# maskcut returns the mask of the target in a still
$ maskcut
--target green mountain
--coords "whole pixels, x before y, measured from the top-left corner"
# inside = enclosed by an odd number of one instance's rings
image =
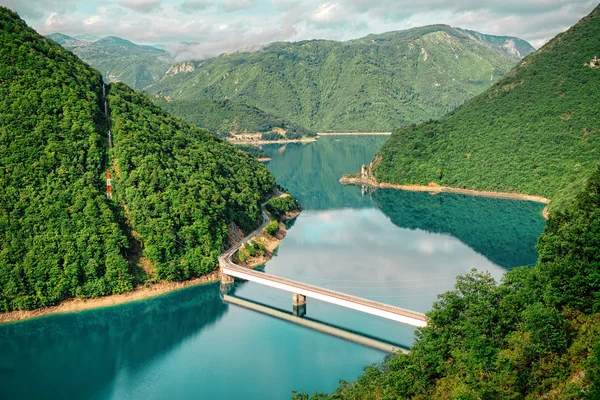
[[[145,89],[151,93],[171,97],[176,100],[227,99],[243,102],[313,130],[378,131],[389,131],[396,127],[441,116],[489,87],[513,67],[519,59],[535,49],[520,39],[483,35],[442,25],[435,25],[403,31],[374,35],[346,42],[318,40],[289,43],[274,43],[257,51],[232,53],[199,62],[187,63],[186,72],[167,76]]]
[[[597,7],[591,14],[567,31],[559,35],[535,53],[530,55],[495,85],[460,108],[439,120],[397,130],[376,156],[372,166],[374,176],[378,181],[402,184],[427,184],[431,182],[453,187],[539,195],[552,199],[551,207],[560,207],[561,202],[580,190],[588,173],[600,160],[600,61],[596,58],[600,53],[600,11]]]
[[[217,267],[217,256],[229,242],[228,226],[234,223],[248,233],[259,224],[261,203],[275,187],[275,180],[265,167],[246,154],[207,131],[193,127],[152,105],[149,99],[122,84],[110,85],[105,99],[101,75],[56,43],[39,35],[8,9],[0,7],[0,162],[0,181],[4,189],[0,197],[0,311],[35,308],[55,304],[70,297],[92,297],[127,291],[140,284],[161,279],[180,280],[200,275]],[[112,170],[114,198],[108,201],[105,194],[105,173]],[[111,111],[112,149],[108,149],[108,122],[103,112],[106,100]]]
[[[112,36],[101,38],[90,35],[81,35],[73,37],[58,33],[46,36],[74,53],[83,60],[102,73],[105,82],[123,82],[136,89],[141,89],[162,78],[169,69],[173,63],[173,59],[166,51],[150,46],[138,45],[127,40]]]
[[[160,97],[155,99],[154,103],[172,115],[179,116],[189,123],[209,130],[223,136],[251,133],[261,133],[284,132],[286,139],[295,139],[307,136],[315,136],[316,134],[301,127],[291,124],[283,119],[267,113],[256,107],[249,106],[243,103],[227,100],[170,100]]]
[[[415,342],[408,355],[400,353],[388,356],[382,363],[366,367],[364,374],[354,382],[342,381],[333,394],[315,394],[311,399],[361,399],[365,400],[392,399],[600,399],[600,168],[597,168],[564,213],[551,214],[544,232],[538,242],[539,259],[534,268],[524,267],[510,270],[498,285],[489,274],[475,271],[457,278],[455,289],[441,295],[428,314],[428,326],[417,329]],[[306,393],[293,395],[294,400],[306,400],[310,397]]]

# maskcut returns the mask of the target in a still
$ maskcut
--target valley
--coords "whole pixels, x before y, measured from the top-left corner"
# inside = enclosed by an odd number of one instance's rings
[[[33,2],[0,1],[0,268],[0,398],[176,398],[328,400],[439,399],[600,399],[600,189],[600,67],[600,6],[590,1],[403,5],[390,2],[219,2],[190,0]]]

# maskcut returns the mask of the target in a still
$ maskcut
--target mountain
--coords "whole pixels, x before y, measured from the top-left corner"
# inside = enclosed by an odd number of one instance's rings
[[[172,57],[165,51],[151,46],[139,45],[124,39],[112,36],[101,38],[90,35],[82,35],[71,37],[58,33],[47,36],[74,53],[93,67],[101,72],[106,82],[123,82],[136,89],[141,89],[163,77],[173,63]]]
[[[427,315],[428,325],[415,331],[415,340],[409,354],[398,353],[390,355],[381,363],[365,367],[364,374],[354,382],[342,381],[332,395],[315,393],[311,398],[315,400],[336,399],[545,399],[600,399],[600,167],[588,174],[588,181],[562,213],[552,213],[538,243],[539,260],[535,266],[514,269],[506,273],[499,285],[489,274],[472,270],[469,274],[458,277],[454,289],[440,295]],[[293,395],[294,400],[309,399],[307,393]]]
[[[100,37],[89,34],[80,34],[82,35],[77,35],[73,38],[80,40],[91,42],[97,41],[98,40],[102,38]]]
[[[227,100],[171,100],[160,97],[155,99],[154,103],[172,115],[179,116],[189,123],[209,130],[223,136],[258,133],[281,133],[288,139],[297,139],[301,137],[308,137],[315,136],[315,133],[294,125],[280,118],[262,111],[256,107],[249,106],[243,103]]]
[[[208,60],[187,63],[184,72],[167,76],[145,89],[151,93],[171,97],[176,100],[227,99],[243,102],[315,131],[331,130],[340,131],[389,131],[396,127],[441,116],[489,87],[513,67],[519,59],[535,49],[520,39],[484,35],[443,25],[435,25],[420,28],[369,36],[360,39],[343,42],[316,40],[293,43],[274,43],[258,50],[225,54]]]
[[[457,110],[435,121],[399,129],[390,138],[376,156],[372,166],[374,176],[378,181],[402,184],[419,184],[426,185],[430,182],[453,187],[539,195],[552,199],[551,207],[559,207],[562,199],[569,198],[582,187],[589,171],[600,161],[600,63],[600,47],[597,39],[600,35],[600,13],[598,8],[588,16],[529,56],[490,89],[473,99]]]
[[[10,10],[0,7],[0,171],[0,205],[0,311],[35,308],[52,305],[71,297],[94,297],[127,291],[138,285],[159,280],[182,280],[203,274],[217,266],[217,256],[229,242],[228,227],[234,224],[249,232],[257,226],[261,218],[261,202],[275,187],[274,178],[265,167],[243,152],[209,132],[191,126],[154,106],[147,97],[119,83],[104,87],[100,74],[53,41],[40,36]],[[106,100],[110,111],[113,148],[108,150],[107,132],[109,125],[104,113]],[[110,201],[105,194],[107,169],[112,173],[114,198]]]

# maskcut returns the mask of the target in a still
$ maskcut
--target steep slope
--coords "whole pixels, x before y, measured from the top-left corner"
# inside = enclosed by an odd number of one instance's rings
[[[243,102],[313,130],[338,130],[385,131],[400,126],[441,116],[487,88],[512,68],[524,53],[506,51],[507,42],[520,44],[515,49],[527,47],[526,43],[513,38],[501,38],[474,34],[442,25],[369,36],[361,39],[345,42],[318,40],[290,43],[274,43],[259,51],[231,53],[201,62],[188,63],[187,72],[168,76],[147,88],[149,92],[181,100],[211,99],[216,100],[229,99]]]
[[[120,292],[132,288],[127,261],[121,255],[129,244],[103,192],[103,173],[106,161],[106,140],[99,134],[105,131],[106,123],[101,110],[102,80],[100,75],[54,42],[42,38],[7,9],[0,7],[0,181],[4,189],[0,193],[0,311],[35,308],[53,304],[68,297],[101,295]]]
[[[537,52],[529,56],[494,86],[452,113],[436,121],[397,130],[379,152],[373,164],[373,172],[376,179],[383,182],[410,184],[426,184],[433,182],[446,186],[473,189],[523,193],[542,196],[553,199],[552,207],[560,206],[561,201],[581,188],[589,170],[600,161],[600,63],[595,57],[600,54],[600,9],[596,8],[592,13],[566,32],[560,34]]]
[[[166,51],[150,46],[138,45],[127,40],[112,36],[100,38],[89,35],[80,35],[76,37],[71,37],[58,33],[47,36],[67,49],[73,52],[83,60],[102,73],[106,82],[123,82],[136,89],[141,89],[162,78],[169,69],[173,62],[172,58]]]
[[[261,133],[282,132],[289,140],[307,136],[315,136],[315,133],[298,126],[291,124],[283,119],[267,113],[256,107],[249,106],[243,103],[227,100],[170,100],[160,97],[153,102],[172,115],[179,116],[189,123],[216,133],[223,136],[252,133]]]
[[[109,94],[114,142],[115,198],[127,211],[127,218],[135,232],[134,236],[143,241],[144,255],[153,262],[159,279],[182,280],[201,275],[215,268],[218,256],[228,242],[228,225],[234,223],[247,233],[257,227],[261,218],[261,200],[274,189],[274,177],[250,155],[219,139],[212,133],[192,127],[181,120],[170,116],[153,104],[144,94],[135,92],[123,84],[112,84]]]
[[[120,83],[107,89],[109,107],[112,111],[113,149],[107,150],[107,122],[104,116],[103,84],[100,74],[54,42],[40,36],[8,9],[0,7],[0,181],[4,189],[0,194],[0,311],[39,308],[73,297],[93,297],[126,291],[151,279],[181,280],[199,275],[216,267],[216,256],[228,242],[227,225],[236,224],[248,233],[257,226],[260,218],[260,204],[275,185],[272,175],[249,155],[218,139],[210,132],[195,128],[153,106],[147,98]],[[114,200],[106,200],[104,175],[107,168],[113,172]],[[147,276],[135,263],[140,255],[146,257]]]

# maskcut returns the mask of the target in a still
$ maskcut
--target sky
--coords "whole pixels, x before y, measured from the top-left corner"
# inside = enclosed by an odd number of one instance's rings
[[[315,39],[347,40],[362,37],[372,33],[378,33],[440,23],[495,35],[515,36],[528,41],[537,49],[557,34],[567,29],[598,6],[598,0],[320,0],[0,0],[0,4],[17,12],[31,26],[44,35],[58,32],[70,35],[89,34],[100,36],[117,36],[142,44],[163,44],[180,59],[199,59],[277,41],[293,41]],[[182,46],[181,42],[193,43]]]

